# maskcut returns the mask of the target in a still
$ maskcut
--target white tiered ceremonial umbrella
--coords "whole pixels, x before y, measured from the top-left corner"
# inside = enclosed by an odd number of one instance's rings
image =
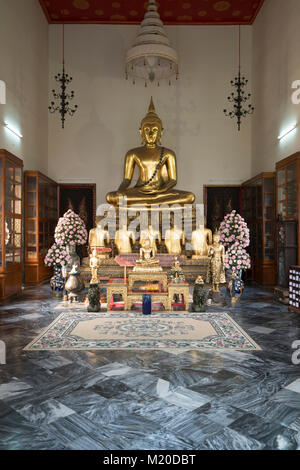
[[[154,83],[159,85],[161,81],[168,80],[170,85],[172,77],[178,79],[178,57],[177,52],[173,49],[165,31],[163,23],[158,12],[155,0],[149,0],[149,4],[144,19],[141,24],[140,29],[133,46],[127,53],[126,58],[126,78],[132,78],[134,84],[137,78],[145,81],[145,87],[149,83]]]

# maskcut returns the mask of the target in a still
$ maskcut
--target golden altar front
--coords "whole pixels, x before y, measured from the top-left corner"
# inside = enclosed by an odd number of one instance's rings
[[[173,311],[174,295],[182,296],[184,308],[184,311],[188,311],[189,305],[189,282],[173,283],[168,281],[166,273],[162,272],[152,273],[132,272],[128,274],[128,279],[112,279],[106,284],[101,284],[101,287],[105,287],[107,290],[107,312],[112,311],[114,303],[113,296],[116,295],[120,295],[124,304],[124,310],[131,310],[134,303],[142,302],[144,293],[151,296],[152,303],[161,303],[166,311]],[[133,287],[136,281],[140,281],[144,288],[143,292],[139,291]],[[151,290],[146,288],[154,281],[157,281],[159,288],[156,290]]]
[[[156,281],[162,285],[162,291],[167,293],[168,287],[167,273],[161,272],[133,272],[128,274],[128,288],[129,292],[132,292],[134,284],[136,281],[140,281],[144,283],[145,284]]]

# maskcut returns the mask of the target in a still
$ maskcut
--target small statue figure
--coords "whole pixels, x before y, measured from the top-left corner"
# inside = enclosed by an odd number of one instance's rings
[[[220,244],[220,234],[216,231],[213,236],[213,244],[209,248],[208,256],[210,257],[210,262],[208,267],[207,278],[207,282],[208,284],[212,283],[213,292],[219,292],[219,285],[226,283],[225,272],[225,250],[224,246]]]
[[[194,253],[193,257],[191,258],[196,259],[198,259],[202,257],[207,257],[208,255],[208,248],[212,243],[212,233],[210,229],[205,228],[205,226],[200,224],[198,229],[193,231],[192,233],[192,237],[191,241]]]
[[[91,278],[90,284],[93,285],[98,284],[98,274],[99,260],[97,256],[97,252],[95,248],[94,250],[93,248],[92,255],[90,258],[90,265],[92,277]]]
[[[183,271],[178,260],[177,255],[174,260],[174,264],[169,273],[168,274],[168,280],[172,282],[173,283],[183,283],[185,280],[185,276]]]
[[[150,241],[150,245],[153,250],[155,250],[155,255],[157,252],[157,246],[156,239],[160,245],[161,241],[161,235],[159,231],[153,229],[152,225],[149,225],[149,228],[146,230],[142,230],[140,237],[140,244],[142,247],[145,241],[145,240],[149,239]]]
[[[174,227],[165,231],[165,245],[169,254],[178,255],[180,255],[182,251],[182,247],[181,244],[185,246],[185,234],[183,230],[174,225]]]
[[[196,278],[193,294],[193,298],[192,311],[195,312],[205,312],[206,310],[205,306],[207,298],[207,293],[204,288],[204,282],[201,276],[198,276],[197,280]]]
[[[101,310],[100,297],[100,292],[99,285],[97,284],[90,284],[88,291],[88,296],[89,304],[87,308],[88,313],[89,312],[98,312]]]
[[[149,238],[144,240],[143,239],[143,243],[140,249],[140,258],[136,261],[136,265],[133,269],[134,273],[136,271],[162,271],[162,268],[159,261],[156,257],[156,253],[155,249],[151,246],[151,242]]]
[[[129,231],[127,228],[126,224],[124,224],[121,229],[120,229],[116,232],[115,239],[115,244],[117,248],[119,254],[127,254],[132,253],[131,240],[134,245],[135,241],[135,235],[133,231]]]
[[[78,300],[78,295],[85,287],[84,283],[80,277],[80,275],[78,271],[79,266],[78,264],[74,264],[68,278],[66,283],[65,284],[65,288],[68,293],[68,299],[71,304],[73,301],[77,302]]]

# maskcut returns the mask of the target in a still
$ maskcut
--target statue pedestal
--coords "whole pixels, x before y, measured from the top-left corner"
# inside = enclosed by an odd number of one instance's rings
[[[220,306],[221,307],[226,306],[226,302],[225,297],[221,292],[214,292],[213,290],[209,296],[209,297],[212,301],[212,305],[216,306]]]
[[[98,276],[99,282],[102,278],[108,280],[112,278],[124,278],[124,265],[130,268],[135,265],[135,262],[140,256],[136,253],[125,255],[121,255],[114,259],[112,258],[100,261],[100,264],[98,270]],[[210,259],[208,257],[197,260],[193,259],[187,259],[181,256],[178,259],[186,279],[193,281],[195,281],[199,275],[205,280]],[[165,274],[169,272],[174,263],[174,255],[157,254],[157,258],[158,258]],[[88,288],[91,278],[91,273],[88,265],[84,265],[79,268],[80,275]]]

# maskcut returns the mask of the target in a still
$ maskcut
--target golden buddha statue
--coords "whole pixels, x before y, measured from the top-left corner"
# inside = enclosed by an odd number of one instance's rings
[[[197,229],[192,232],[192,236],[191,241],[193,250],[195,254],[194,254],[192,258],[194,259],[198,259],[202,257],[207,257],[208,255],[208,248],[212,243],[212,234],[211,230],[206,228],[203,224],[200,224],[198,229]]]
[[[209,248],[208,256],[210,257],[210,263],[208,268],[207,279],[208,284],[212,283],[213,288],[213,292],[219,292],[219,284],[223,284],[226,283],[225,272],[225,250],[224,246],[220,242],[220,234],[216,231],[213,236],[213,244]]]
[[[90,252],[92,252],[94,248],[105,248],[107,242],[108,245],[110,241],[109,233],[108,230],[104,230],[101,225],[101,221],[98,221],[96,228],[91,229],[89,233],[89,244]]]
[[[124,224],[121,229],[118,230],[115,235],[115,242],[119,254],[127,254],[132,253],[131,242],[135,244],[135,235],[133,231],[128,230],[126,224]]]
[[[167,230],[166,229],[165,236],[165,245],[169,254],[178,255],[180,255],[182,251],[182,244],[185,245],[185,234],[183,230],[179,228],[175,225],[174,227]]]
[[[107,202],[115,206],[119,205],[119,198],[126,197],[128,206],[135,204],[142,204],[147,206],[163,204],[192,204],[195,199],[194,194],[187,192],[174,189],[177,183],[176,154],[171,150],[160,146],[160,141],[163,131],[162,121],[155,112],[152,96],[151,99],[148,113],[142,121],[140,130],[143,146],[132,149],[127,152],[125,160],[125,164],[124,179],[117,191],[108,193],[106,197]],[[139,176],[136,186],[131,188],[130,186],[136,165],[139,170]]]
[[[140,249],[140,258],[136,261],[136,265],[133,269],[134,272],[140,271],[145,272],[159,272],[163,270],[158,259],[156,257],[156,252],[151,245],[151,241],[149,238],[144,240]]]
[[[140,240],[140,244],[143,245],[144,241],[148,239],[150,240],[150,244],[152,249],[155,250],[155,255],[157,252],[157,245],[156,240],[158,240],[159,245],[161,242],[161,235],[159,231],[153,229],[152,225],[149,225],[148,229],[144,230],[141,231]]]

